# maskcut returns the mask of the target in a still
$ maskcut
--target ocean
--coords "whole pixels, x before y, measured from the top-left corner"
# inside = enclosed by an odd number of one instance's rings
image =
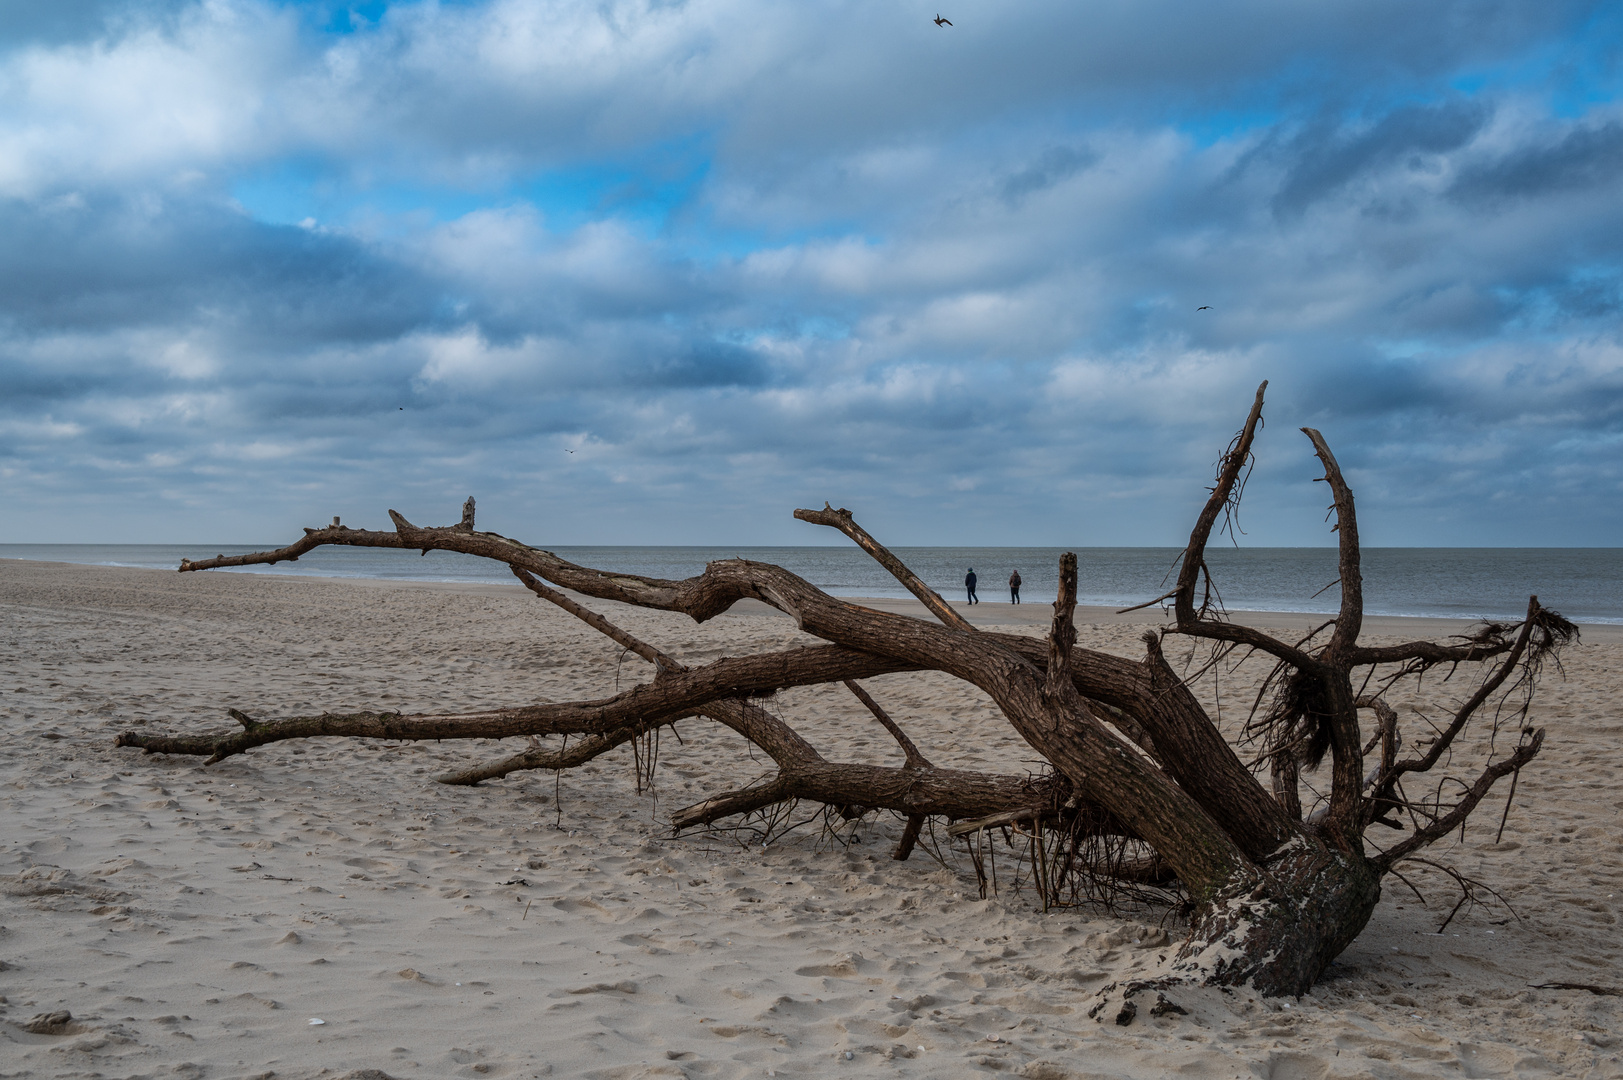
[[[1364,551],[1365,607],[1368,614],[1457,618],[1515,618],[1524,613],[1528,595],[1536,592],[1544,605],[1580,622],[1623,624],[1623,548],[1369,548]],[[665,578],[697,575],[710,560],[738,557],[780,564],[836,596],[902,597],[907,592],[855,546],[745,547],[602,547],[552,548],[566,560],[602,569]],[[1333,613],[1339,600],[1335,548],[1236,548],[1213,546],[1207,558],[1227,609]],[[1053,602],[1061,548],[898,548],[894,552],[948,599],[962,599],[965,571],[974,567],[984,601],[1008,601],[1007,578],[1017,568],[1024,580],[1023,601]],[[501,565],[452,552],[419,553],[385,549],[321,548],[289,563],[218,572],[463,582],[512,582],[511,574]],[[1080,604],[1124,607],[1150,600],[1167,590],[1180,548],[1078,548]],[[278,546],[0,544],[0,557],[174,570],[182,559],[246,553]]]

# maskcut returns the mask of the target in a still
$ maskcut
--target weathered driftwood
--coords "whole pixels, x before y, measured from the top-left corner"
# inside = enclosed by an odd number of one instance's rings
[[[283,739],[318,737],[433,739],[580,736],[561,750],[538,744],[507,758],[440,776],[445,783],[472,784],[522,769],[570,769],[682,718],[700,716],[728,727],[772,757],[777,775],[742,790],[720,792],[672,814],[679,831],[800,799],[852,813],[892,810],[908,819],[896,858],[907,858],[928,818],[947,818],[950,836],[1012,827],[1038,843],[1051,834],[1067,856],[1060,872],[1159,884],[1175,878],[1190,900],[1190,934],[1164,967],[1160,982],[1250,983],[1264,993],[1301,993],[1363,928],[1393,865],[1460,826],[1496,784],[1536,756],[1544,735],[1522,725],[1539,664],[1577,631],[1533,600],[1516,626],[1489,626],[1467,639],[1370,648],[1359,644],[1363,615],[1360,552],[1354,498],[1327,443],[1316,430],[1303,429],[1325,471],[1339,538],[1340,612],[1302,640],[1291,642],[1228,620],[1215,602],[1204,552],[1214,529],[1236,508],[1262,416],[1264,384],[1227,452],[1183,554],[1168,627],[1145,636],[1145,655],[1138,662],[1075,646],[1076,556],[1062,558],[1053,622],[1045,640],[976,629],[842,509],[797,510],[800,519],[838,529],[866,550],[916,596],[941,623],[868,609],[833,597],[779,566],[740,559],[715,561],[698,577],[674,581],[596,570],[476,527],[470,498],[458,525],[422,529],[392,511],[393,531],[350,529],[334,523],[276,551],[182,563],[183,571],[286,561],[324,544],[457,551],[501,561],[537,596],[567,611],[654,666],[651,680],[610,698],[447,715],[368,712],[258,720],[233,712],[242,730],[215,736],[120,735],[118,743],[155,752],[207,755],[211,763]],[[1031,777],[937,768],[858,680],[918,669],[943,672],[979,687],[1051,769]],[[768,603],[829,644],[720,660],[691,669],[564,592],[708,620],[745,597]],[[1264,787],[1162,654],[1168,634],[1259,651],[1277,661],[1247,729],[1271,775]],[[767,707],[776,689],[843,682],[896,741],[904,760],[897,768],[831,761]],[[1393,685],[1439,664],[1486,664],[1484,673],[1423,756],[1399,759],[1402,725],[1384,698]],[[1437,769],[1480,714],[1504,720],[1503,703],[1519,694],[1514,745],[1466,777],[1415,800],[1404,795],[1403,778]],[[1323,805],[1304,815],[1299,777],[1329,757],[1330,789]],[[1365,834],[1375,824],[1409,833],[1385,850]],[[1359,712],[1377,718],[1366,742]]]

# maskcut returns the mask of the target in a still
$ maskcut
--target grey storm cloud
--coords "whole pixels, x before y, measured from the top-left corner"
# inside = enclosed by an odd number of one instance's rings
[[[1534,198],[1542,195],[1602,187],[1614,194],[1619,175],[1623,175],[1623,123],[1608,121],[1593,125],[1571,125],[1555,139],[1517,147],[1508,154],[1466,168],[1452,186],[1450,194],[1470,205],[1501,199]]]
[[[1100,156],[1085,148],[1066,146],[1054,146],[1045,150],[1029,165],[1008,177],[1002,184],[1002,196],[1011,203],[1016,203],[1029,195],[1049,188],[1097,162]]]
[[[137,198],[127,199],[108,192],[76,193],[43,204],[16,199],[0,201],[0,229],[9,239],[0,249],[0,316],[16,329],[36,332],[165,324],[197,318],[232,322],[246,337],[288,343],[372,340],[401,333],[432,313],[436,291],[419,273],[351,238],[293,227],[262,224],[209,201]]]
[[[1299,213],[1310,204],[1335,194],[1346,185],[1382,167],[1420,155],[1439,155],[1460,149],[1476,136],[1491,116],[1491,109],[1483,102],[1449,101],[1431,105],[1405,105],[1385,114],[1363,130],[1353,129],[1340,120],[1328,119],[1315,123],[1274,152],[1288,164],[1285,178],[1272,202],[1280,212]]]
[[[1300,423],[1322,426],[1357,479],[1371,534],[1386,542],[1539,542],[1554,522],[1566,540],[1606,541],[1623,522],[1615,447],[1623,436],[1623,208],[1609,192],[1623,149],[1612,102],[1558,112],[1516,78],[1467,93],[1458,86],[1559,45],[1604,50],[1602,5],[1577,3],[1023,4],[964,8],[950,34],[911,10],[840,2],[806,5],[498,2],[394,5],[345,36],[324,32],[339,10],[222,1],[208,5],[79,4],[0,17],[0,492],[12,509],[0,540],[80,539],[113,514],[134,538],[275,538],[292,524],[391,501],[452,506],[470,492],[556,542],[797,541],[790,503],[870,506],[897,542],[1172,543],[1258,381],[1272,379],[1269,431],[1250,515],[1256,542],[1326,542]],[[247,180],[309,210],[263,211]]]

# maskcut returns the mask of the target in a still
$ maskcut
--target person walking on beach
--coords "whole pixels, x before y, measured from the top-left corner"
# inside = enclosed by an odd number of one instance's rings
[[[1022,579],[1017,569],[1011,573],[1008,583],[1011,594],[1011,604],[1020,604],[1019,591],[1022,583]]]
[[[977,576],[973,570],[973,568],[969,568],[965,581],[969,604],[974,604],[979,602],[976,594]]]

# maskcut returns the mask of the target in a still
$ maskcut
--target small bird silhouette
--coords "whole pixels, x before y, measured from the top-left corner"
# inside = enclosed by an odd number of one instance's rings
[[[567,454],[568,453],[573,454],[576,452],[574,450],[570,449],[566,449]]]
[[[1197,308],[1197,312],[1198,311],[1210,310],[1210,305],[1206,305]]]
[[[948,26],[954,25],[949,20],[945,19],[938,14],[933,21],[938,27],[943,25]]]

